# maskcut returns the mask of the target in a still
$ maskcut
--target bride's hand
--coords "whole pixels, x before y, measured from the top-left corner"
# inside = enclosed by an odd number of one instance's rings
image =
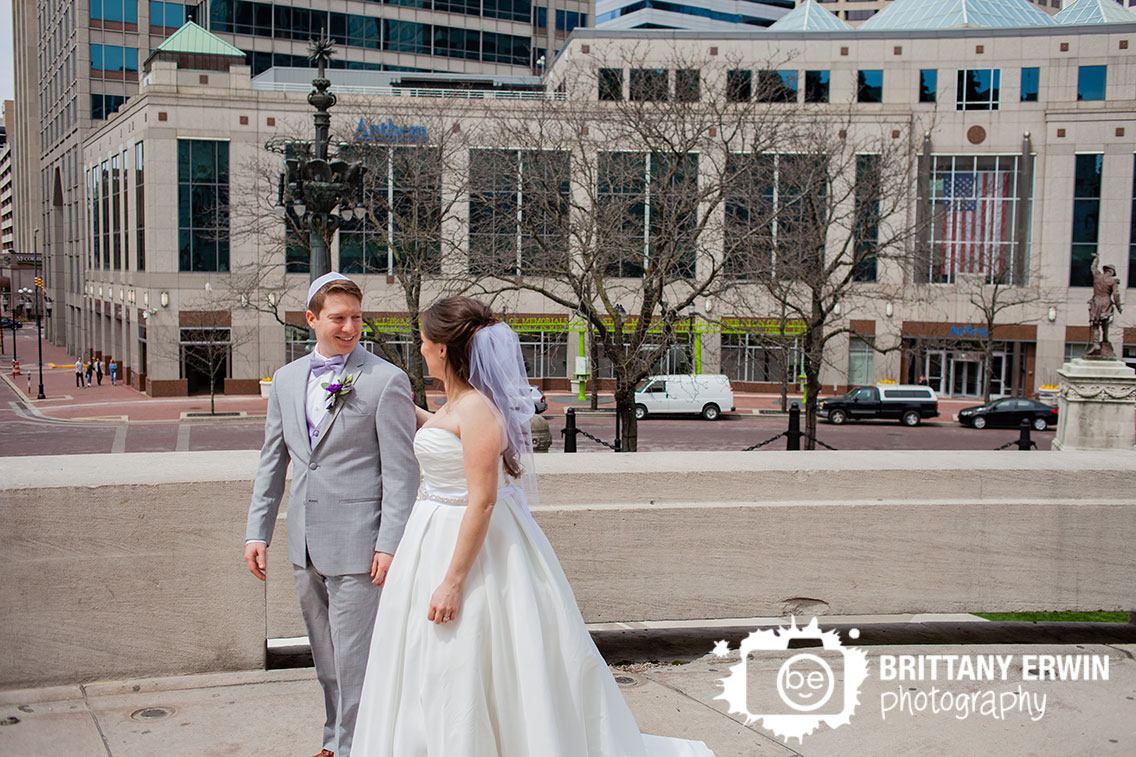
[[[452,621],[456,618],[462,599],[462,584],[446,579],[434,592],[431,599],[428,620],[440,624]]]

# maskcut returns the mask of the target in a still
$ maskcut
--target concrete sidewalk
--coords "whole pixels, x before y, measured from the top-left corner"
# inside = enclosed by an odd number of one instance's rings
[[[702,740],[720,757],[759,755],[1041,755],[1064,754],[1123,755],[1136,754],[1136,644],[956,644],[868,646],[869,675],[850,723],[834,729],[825,724],[799,742],[786,743],[756,723],[747,726],[739,715],[728,715],[725,702],[714,699],[722,690],[719,682],[738,661],[736,638],[727,659],[709,655],[685,664],[633,665],[613,670],[643,732]],[[46,755],[136,757],[198,757],[210,755],[307,757],[318,752],[322,720],[320,690],[311,668],[146,679],[0,692],[0,754],[15,757]],[[878,676],[880,655],[1013,655],[1008,681],[881,681]],[[1021,655],[1101,655],[1108,660],[1108,681],[1022,681]],[[918,710],[918,693],[949,692],[960,700],[991,691],[1005,702],[1015,698],[1020,688],[1030,695],[1030,710],[1015,706],[996,717],[976,712]],[[781,659],[751,662],[748,680],[775,680]],[[913,704],[902,712],[896,707],[884,713],[893,692],[909,691]]]

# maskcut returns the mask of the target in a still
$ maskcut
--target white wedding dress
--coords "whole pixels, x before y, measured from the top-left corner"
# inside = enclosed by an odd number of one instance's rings
[[[521,489],[507,485],[500,489],[485,541],[464,586],[463,602],[453,622],[437,625],[427,619],[431,596],[443,579],[452,557],[468,495],[461,441],[448,430],[430,426],[420,430],[413,443],[425,481],[393,561],[380,601],[352,748],[355,757],[714,757],[704,743],[642,735],[611,674],[589,635],[568,582],[549,542],[530,516]],[[510,484],[502,467],[498,481]]]

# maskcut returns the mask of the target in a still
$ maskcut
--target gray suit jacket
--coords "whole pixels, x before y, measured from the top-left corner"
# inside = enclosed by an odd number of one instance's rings
[[[369,573],[375,551],[393,553],[400,540],[419,486],[419,469],[413,451],[415,413],[407,374],[358,345],[347,359],[344,373],[355,375],[354,390],[339,402],[325,422],[316,446],[310,449],[305,408],[310,359],[306,356],[280,368],[274,376],[268,406],[264,441],[248,517],[246,539],[261,539],[270,544],[290,460],[294,466],[288,515],[289,559],[294,565],[306,565],[305,549],[317,571],[325,575]]]

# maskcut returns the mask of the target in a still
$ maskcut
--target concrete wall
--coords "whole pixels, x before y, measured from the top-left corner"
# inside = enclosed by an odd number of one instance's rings
[[[533,510],[562,560],[586,620],[593,621],[766,616],[787,613],[898,613],[994,610],[1136,610],[1136,564],[1129,558],[1136,525],[1136,452],[853,452],[670,453],[551,455],[538,458],[542,501]],[[283,521],[270,551],[267,587],[249,576],[242,560],[244,521],[257,453],[225,451],[0,460],[0,558],[4,579],[0,588],[0,687],[258,667],[263,663],[265,638],[303,635],[285,552]]]

